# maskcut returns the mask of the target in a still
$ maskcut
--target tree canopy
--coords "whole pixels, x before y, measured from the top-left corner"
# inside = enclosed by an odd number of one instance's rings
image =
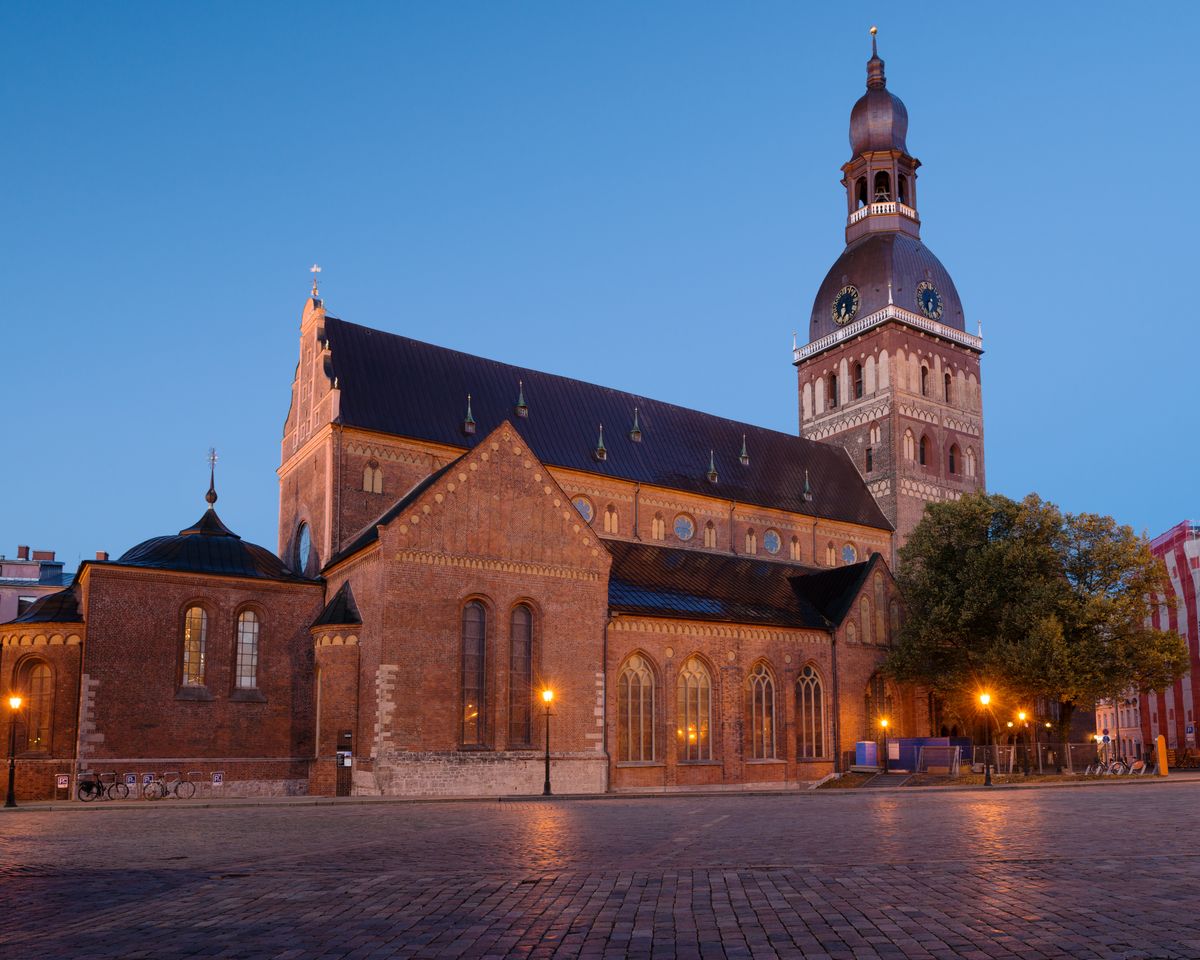
[[[995,692],[996,701],[1029,706],[1039,696],[1059,703],[1063,736],[1075,708],[1118,696],[1131,687],[1139,691],[1164,688],[1188,670],[1187,644],[1178,634],[1147,627],[1152,603],[1167,592],[1165,567],[1151,552],[1146,540],[1107,516],[1066,514],[1032,494],[1019,502],[997,494],[978,493],[954,501],[931,504],[900,553],[899,580],[908,614],[887,668],[898,679],[921,683],[937,693],[952,712],[965,719],[972,715],[976,694],[985,688]]]

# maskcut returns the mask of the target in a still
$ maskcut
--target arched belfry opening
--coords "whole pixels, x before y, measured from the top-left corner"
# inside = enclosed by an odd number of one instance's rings
[[[892,198],[890,175],[885,171],[879,171],[875,173],[874,182],[874,193],[873,202],[890,202]]]

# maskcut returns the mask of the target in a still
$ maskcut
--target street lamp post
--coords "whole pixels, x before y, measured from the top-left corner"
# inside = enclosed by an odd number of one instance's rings
[[[12,695],[7,699],[11,710],[10,717],[10,738],[8,764],[8,779],[6,800],[4,806],[8,808],[16,807],[15,790],[15,764],[16,726],[17,712],[22,704],[22,698],[18,695]]]
[[[889,773],[888,741],[887,730],[889,723],[888,719],[882,717],[880,724],[883,734],[883,771],[885,775]]]
[[[1023,775],[1028,776],[1030,772],[1029,759],[1028,754],[1030,735],[1030,729],[1027,720],[1027,716],[1026,711],[1022,710],[1018,712],[1018,719],[1025,728],[1025,738],[1027,742],[1027,747],[1023,752]]]
[[[550,729],[551,707],[554,695],[552,690],[546,689],[541,693],[545,706],[545,775],[543,789],[543,796],[551,796],[550,768]]]
[[[992,787],[991,764],[991,729],[987,711],[991,698],[989,693],[981,693],[979,696],[979,701],[983,709],[986,734],[985,759],[985,774],[984,787]]]

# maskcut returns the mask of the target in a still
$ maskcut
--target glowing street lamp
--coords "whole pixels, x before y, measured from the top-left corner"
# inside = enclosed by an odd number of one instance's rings
[[[883,733],[883,771],[886,775],[889,771],[888,742],[887,732],[890,721],[886,718],[881,718],[879,722]]]
[[[1032,734],[1029,723],[1027,721],[1027,712],[1021,709],[1018,713],[1018,719],[1025,728],[1026,739],[1028,748],[1032,747]],[[1023,761],[1023,772],[1026,777],[1030,772],[1028,749],[1024,752]]]
[[[8,704],[11,710],[10,719],[10,746],[8,762],[8,779],[6,800],[4,806],[10,808],[17,806],[15,798],[15,756],[17,711],[21,708],[23,700],[21,696],[13,694],[8,697]]]
[[[542,691],[542,698],[545,705],[545,774],[543,790],[543,796],[551,796],[550,770],[550,728],[551,706],[555,695],[551,689],[547,688]]]
[[[991,693],[983,692],[979,694],[979,701],[984,712],[984,718],[986,734],[985,759],[985,774],[984,787],[991,787],[992,783],[990,758],[991,748],[991,731],[990,722],[987,713],[987,709],[991,700]]]

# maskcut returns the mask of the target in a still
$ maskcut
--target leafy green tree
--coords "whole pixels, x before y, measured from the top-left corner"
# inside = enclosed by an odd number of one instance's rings
[[[1110,518],[1090,514],[1068,515],[1033,494],[1018,502],[1001,495],[979,493],[952,502],[932,503],[900,552],[899,580],[908,614],[887,668],[897,679],[923,684],[941,697],[949,711],[965,721],[976,717],[978,691],[992,691],[994,705],[1006,713],[1040,696],[1059,702],[1059,736],[1065,740],[1073,712],[1100,699],[1119,696],[1130,685],[1140,691],[1163,688],[1187,670],[1187,645],[1177,634],[1146,627],[1153,595],[1164,593],[1165,571],[1144,540]]]

